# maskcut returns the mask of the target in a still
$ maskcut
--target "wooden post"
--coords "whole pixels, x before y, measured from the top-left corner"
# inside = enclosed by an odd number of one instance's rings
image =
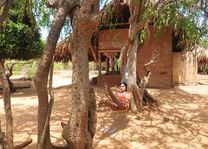
[[[106,57],[106,74],[109,74],[109,59],[110,58]]]
[[[98,55],[99,67],[99,76],[101,76],[101,72],[102,68],[101,63],[101,53],[99,51]]]

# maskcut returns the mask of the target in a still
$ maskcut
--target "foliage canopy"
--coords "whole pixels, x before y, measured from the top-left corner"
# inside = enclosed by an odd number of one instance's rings
[[[160,4],[156,7],[152,6],[151,4],[146,6],[148,6],[146,10],[145,17],[144,15],[145,22],[148,22],[153,21],[155,26],[159,29],[162,29],[162,26],[168,26],[172,27],[174,37],[178,38],[178,45],[173,46],[186,48],[188,49],[195,46],[197,44],[199,44],[200,40],[208,33],[207,28],[207,14],[206,16],[208,4],[205,0],[180,0],[174,1],[168,0],[161,4]],[[204,6],[203,3],[207,3]],[[204,11],[201,9],[204,8]]]
[[[149,25],[154,25],[158,29],[159,33],[165,27],[163,26],[168,26],[172,28],[173,32],[173,37],[175,42],[175,48],[179,48],[179,51],[193,47],[197,44],[199,44],[200,40],[204,38],[208,33],[207,29],[208,25],[207,19],[208,15],[208,2],[205,0],[179,0],[175,1],[169,0],[164,1],[156,0],[144,0],[144,12],[142,16],[139,14],[142,12],[138,12],[138,22],[141,22],[145,24],[145,28],[139,34],[139,38],[140,44],[148,34],[145,31]],[[104,24],[112,25],[116,23],[125,23],[128,22],[129,16],[126,8],[124,6],[126,5],[118,3],[117,5],[109,8],[106,13],[107,14],[103,23]],[[122,11],[125,8],[125,16]],[[131,1],[136,2],[135,0]],[[122,22],[122,20],[126,20],[124,21]]]
[[[40,36],[38,28],[36,27],[36,23],[32,12],[27,8],[28,4],[26,3],[21,3],[21,1],[17,2],[16,0],[10,10],[8,19],[6,20],[2,26],[0,26],[0,59],[7,59],[26,60],[36,58],[42,55],[43,43]]]

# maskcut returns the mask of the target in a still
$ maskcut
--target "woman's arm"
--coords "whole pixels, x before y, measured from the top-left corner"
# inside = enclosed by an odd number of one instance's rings
[[[126,103],[128,103],[129,104],[131,100],[131,94],[127,92],[126,95]]]

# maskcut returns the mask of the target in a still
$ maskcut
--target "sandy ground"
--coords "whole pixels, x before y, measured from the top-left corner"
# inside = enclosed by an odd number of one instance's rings
[[[93,146],[96,149],[171,149],[208,149],[208,76],[198,75],[198,84],[194,86],[181,86],[170,89],[149,89],[149,92],[158,100],[159,106],[159,110],[151,111],[146,111],[141,114],[136,115],[129,112],[124,113],[111,111],[106,107],[97,107],[97,128]],[[33,84],[31,88],[23,89],[19,89],[11,95],[13,116],[14,120],[14,137],[15,145],[28,138],[33,138],[33,143],[25,149],[36,149],[37,119],[37,105],[38,105],[36,93]],[[51,122],[51,139],[54,144],[63,144],[64,142],[61,135],[61,127],[60,122],[67,122],[71,105],[71,99],[70,95],[71,91],[70,83],[71,73],[67,71],[62,71],[64,72],[54,74],[54,78],[55,101],[52,113]],[[3,131],[5,131],[5,121],[2,97],[0,94],[0,118]],[[101,88],[94,87],[97,101],[106,98]]]

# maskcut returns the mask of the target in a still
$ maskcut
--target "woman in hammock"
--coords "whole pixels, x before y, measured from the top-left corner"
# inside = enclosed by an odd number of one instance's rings
[[[127,91],[127,84],[124,82],[123,81],[120,85],[119,90],[115,95],[113,93],[107,85],[105,83],[105,92],[107,95],[107,96],[109,95],[112,100],[108,100],[103,102],[106,106],[110,107],[112,110],[119,111],[124,111],[129,109],[130,104],[131,96]]]

